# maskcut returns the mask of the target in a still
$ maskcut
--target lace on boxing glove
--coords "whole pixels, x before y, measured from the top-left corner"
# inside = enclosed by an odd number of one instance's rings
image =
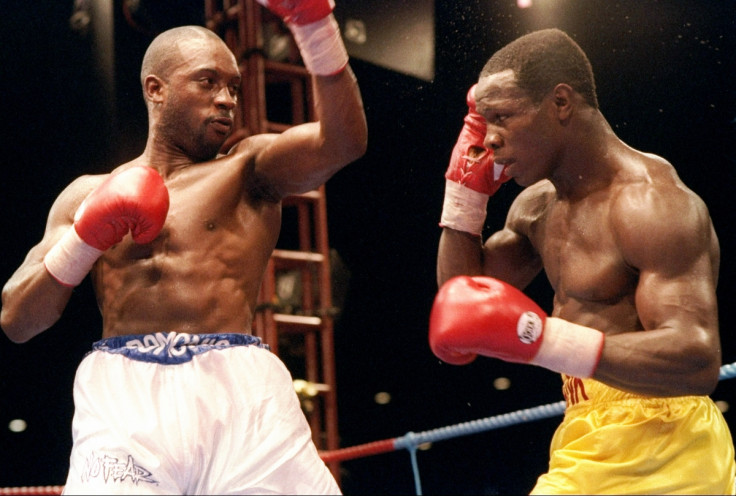
[[[337,74],[344,70],[348,63],[349,57],[343,42],[337,22],[332,14],[324,18],[309,24],[304,25],[288,24],[301,54],[306,68],[312,74],[325,76]]]
[[[445,193],[440,223],[440,227],[446,227],[480,236],[487,214],[487,204],[491,195],[473,190],[462,183],[446,178],[445,187]],[[503,170],[503,165],[493,164],[494,180],[498,181]]]
[[[594,374],[601,357],[605,340],[605,334],[600,331],[555,317],[547,317],[544,327],[544,338],[538,351],[530,363],[557,372],[580,378],[589,378]],[[520,318],[519,326],[525,325]]]
[[[103,251],[89,245],[82,240],[72,225],[44,258],[44,264],[47,271],[57,282],[66,287],[74,287],[80,284],[92,267],[98,258],[102,255]]]
[[[341,37],[339,27],[332,13],[335,5],[333,0],[256,0],[262,5],[278,15],[291,31],[302,56],[306,68],[311,74],[327,76],[340,73],[348,64],[348,54]]]

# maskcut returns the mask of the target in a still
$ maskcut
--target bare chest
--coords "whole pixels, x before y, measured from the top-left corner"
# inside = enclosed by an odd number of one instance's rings
[[[260,202],[250,197],[237,176],[210,167],[167,180],[170,204],[165,223],[159,235],[152,243],[141,245],[135,243],[128,237],[109,254],[111,258],[117,258],[122,268],[129,263],[154,269],[166,265],[173,267],[175,273],[181,270],[176,267],[189,267],[189,271],[196,271],[196,267],[218,268],[218,273],[226,272],[238,266],[245,253],[264,253],[271,250],[277,238],[280,220],[280,209],[279,204]],[[260,261],[266,255],[255,257]]]
[[[632,295],[636,284],[636,273],[625,263],[618,246],[615,234],[611,225],[609,210],[605,201],[588,200],[575,204],[564,202],[555,202],[548,210],[535,230],[533,236],[533,241],[542,258],[545,271],[554,290],[558,303],[573,300],[579,302],[602,303],[613,303]]]
[[[243,189],[242,185],[224,176],[213,175],[185,181],[175,179],[168,182],[170,205],[165,223],[158,237],[152,243],[137,245],[129,236],[106,252],[97,266],[94,279],[105,323],[106,335],[141,332],[151,328],[192,332],[241,332],[249,327],[263,271],[278,237],[280,221],[280,204],[253,200]]]

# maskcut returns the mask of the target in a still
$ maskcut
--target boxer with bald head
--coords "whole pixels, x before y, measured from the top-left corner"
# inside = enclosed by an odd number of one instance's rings
[[[73,445],[66,493],[212,494],[310,494],[339,492],[336,482],[319,457],[286,367],[250,333],[263,273],[279,235],[282,198],[315,189],[366,151],[367,131],[361,97],[328,0],[306,0],[286,9],[278,2],[268,5],[288,21],[312,77],[317,119],[276,134],[254,135],[241,140],[223,155],[217,155],[232,131],[241,78],[236,58],[220,38],[205,28],[189,25],[164,32],[151,42],[142,62],[141,80],[149,121],[147,145],[140,156],[106,174],[81,176],[61,192],[50,210],[44,236],[3,288],[1,326],[11,340],[23,343],[52,326],[59,318],[77,285],[90,273],[103,319],[102,338],[78,367],[74,389]]]
[[[481,116],[483,131],[470,136],[465,125],[448,168],[437,268],[439,288],[431,313],[429,335],[431,349],[444,362],[467,364],[479,355],[543,367],[561,374],[567,405],[566,415],[552,441],[549,471],[538,479],[533,494],[661,494],[674,493],[731,494],[734,490],[734,447],[726,421],[709,396],[718,382],[721,359],[716,291],[720,259],[719,244],[705,203],[681,181],[672,165],[661,157],[633,149],[618,138],[599,110],[592,68],[582,49],[566,33],[552,29],[530,33],[503,47],[489,59],[467,99],[473,123]],[[511,178],[525,188],[511,205],[503,228],[483,239],[486,203],[502,182]],[[550,316],[521,291],[543,270],[555,293]]]

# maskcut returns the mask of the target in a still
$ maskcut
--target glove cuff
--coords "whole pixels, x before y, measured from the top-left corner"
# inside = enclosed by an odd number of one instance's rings
[[[440,227],[446,227],[480,236],[484,225],[487,213],[487,205],[490,195],[478,192],[451,180],[446,180],[446,184],[443,208],[440,223]]]
[[[546,320],[542,343],[538,352],[530,363],[561,373],[580,378],[588,378],[592,376],[600,360],[606,335],[600,331],[573,323],[560,318],[548,317]]]
[[[73,225],[44,257],[44,265],[49,274],[59,283],[68,287],[74,287],[80,284],[92,267],[103,251],[89,245],[82,240],[77,233]]]
[[[347,66],[349,58],[340,33],[339,27],[333,13],[322,19],[305,25],[288,24],[301,54],[306,68],[312,74],[326,76],[338,74]]]

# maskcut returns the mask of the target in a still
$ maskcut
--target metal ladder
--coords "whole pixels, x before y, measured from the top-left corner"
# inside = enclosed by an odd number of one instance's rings
[[[334,342],[334,324],[325,189],[324,185],[316,190],[283,199],[282,236],[269,261],[261,289],[253,330],[285,363],[295,378],[295,386],[302,402],[302,408],[310,424],[314,441],[319,450],[339,449]],[[268,132],[280,132],[292,126],[314,119],[311,77],[300,63],[298,51],[289,36],[289,52],[286,60],[277,61],[268,59],[264,47],[264,28],[289,34],[281,21],[254,0],[205,0],[205,26],[220,35],[236,56],[243,80],[236,130],[229,139],[230,144],[250,135]],[[275,92],[290,99],[290,115],[280,120],[268,117],[268,97]],[[299,289],[296,304],[286,305],[279,293],[279,282],[294,281]],[[339,483],[339,462],[329,462],[328,466]],[[289,246],[281,247],[282,238],[293,238]]]

